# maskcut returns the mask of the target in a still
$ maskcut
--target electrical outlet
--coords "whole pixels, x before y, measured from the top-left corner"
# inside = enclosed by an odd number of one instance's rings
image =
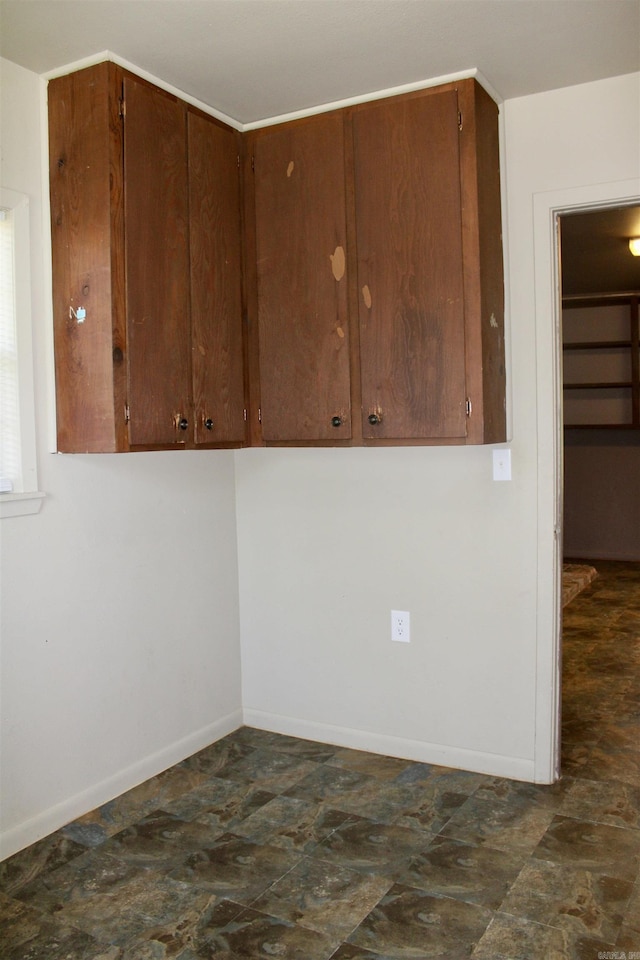
[[[410,643],[410,614],[406,611],[391,610],[391,637],[392,641]]]

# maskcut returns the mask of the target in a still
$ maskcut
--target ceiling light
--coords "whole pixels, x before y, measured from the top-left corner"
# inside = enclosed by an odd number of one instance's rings
[[[640,237],[637,237],[629,239],[629,248],[631,252],[635,256],[640,256]]]

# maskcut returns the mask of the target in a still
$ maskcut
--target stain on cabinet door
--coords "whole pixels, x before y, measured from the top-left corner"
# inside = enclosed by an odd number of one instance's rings
[[[355,108],[353,118],[360,339],[363,435],[364,439],[439,439],[459,442],[466,434],[465,345],[458,109],[457,92],[451,89],[413,98],[399,98]]]
[[[328,114],[260,131],[254,142],[256,241],[262,435],[265,442],[342,441],[351,438],[351,421],[346,239],[346,213],[343,117],[339,114]]]

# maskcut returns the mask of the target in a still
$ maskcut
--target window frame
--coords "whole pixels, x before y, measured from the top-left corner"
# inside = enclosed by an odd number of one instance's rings
[[[14,294],[18,359],[18,393],[20,444],[22,475],[17,487],[11,492],[0,493],[0,518],[30,515],[38,512],[45,494],[38,490],[36,444],[31,299],[30,231],[29,220],[30,214],[29,197],[25,194],[0,186],[0,206],[11,210],[14,224]]]

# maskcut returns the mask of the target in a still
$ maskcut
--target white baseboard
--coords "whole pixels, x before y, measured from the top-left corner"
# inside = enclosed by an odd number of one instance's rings
[[[238,709],[222,718],[128,767],[100,782],[23,822],[12,827],[0,835],[0,861],[54,832],[72,821],[111,800],[148,779],[158,774],[232,732],[243,724],[242,711]]]
[[[246,708],[234,712],[128,767],[123,770],[2,833],[0,837],[0,861],[45,837],[79,817],[111,800],[220,739],[245,724],[256,728],[331,744],[425,763],[429,763],[528,782],[534,782],[534,761],[475,751],[422,741],[282,716]]]
[[[491,754],[421,741],[309,721],[297,718],[286,717],[255,710],[243,709],[243,720],[245,725],[277,733],[309,739],[325,743],[426,763],[434,764],[527,782],[535,782],[534,760]]]

